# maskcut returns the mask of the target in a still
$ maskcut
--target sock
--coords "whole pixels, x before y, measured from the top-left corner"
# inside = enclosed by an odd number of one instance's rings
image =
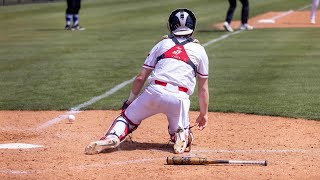
[[[73,26],[77,26],[78,25],[78,21],[79,15],[78,14],[74,14],[73,17]]]
[[[72,16],[71,14],[66,14],[65,19],[66,17],[66,25],[70,25],[71,24],[71,20]]]

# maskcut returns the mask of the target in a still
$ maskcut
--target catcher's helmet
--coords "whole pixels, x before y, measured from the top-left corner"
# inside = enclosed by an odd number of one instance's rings
[[[177,9],[173,11],[169,17],[168,23],[168,27],[171,32],[176,35],[185,35],[192,34],[195,28],[196,24],[196,18],[192,11],[191,11],[187,9]]]

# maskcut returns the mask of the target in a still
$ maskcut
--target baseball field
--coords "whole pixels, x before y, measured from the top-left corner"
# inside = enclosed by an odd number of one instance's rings
[[[249,23],[256,28],[251,31],[238,31],[241,7],[239,0],[232,25],[237,30],[233,33],[225,32],[220,25],[224,20],[228,4],[226,0],[163,0],[159,1],[137,0],[83,0],[79,20],[85,31],[64,31],[66,2],[59,2],[5,6],[0,6],[0,174],[0,179],[191,179],[320,179],[319,169],[320,153],[320,72],[320,13],[316,24],[310,24],[310,16],[311,1],[291,0],[250,0],[250,18]],[[168,16],[172,10],[182,7],[191,9],[197,16],[197,28],[194,35],[206,49],[209,59],[209,82],[210,98],[208,126],[202,131],[194,130],[195,139],[191,152],[175,156],[172,151],[172,144],[168,144],[166,116],[160,114],[144,121],[132,135],[132,139],[123,143],[120,147],[110,152],[91,156],[84,154],[84,149],[87,144],[100,138],[116,116],[120,113],[119,109],[128,96],[132,83],[151,47],[164,35],[168,33],[166,26]],[[165,165],[168,156],[200,157],[229,160],[267,160],[268,166],[219,164],[211,165]],[[190,120],[193,125],[199,111],[197,92],[191,98]],[[75,115],[75,122],[69,122],[67,118],[70,114]]]

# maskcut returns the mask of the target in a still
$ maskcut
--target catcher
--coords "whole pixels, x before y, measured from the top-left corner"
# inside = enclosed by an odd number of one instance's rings
[[[85,149],[85,154],[96,154],[108,149],[117,147],[124,140],[126,136],[134,131],[141,123],[145,119],[161,112],[167,116],[168,124],[168,132],[170,136],[170,140],[174,143],[173,149],[174,153],[181,153],[190,151],[193,139],[193,135],[190,129],[189,114],[190,103],[189,96],[193,94],[197,79],[198,83],[198,96],[200,109],[200,113],[196,120],[195,124],[199,130],[203,130],[206,126],[208,121],[208,105],[209,101],[208,82],[208,58],[205,49],[201,46],[197,40],[192,38],[192,35],[195,30],[196,24],[196,18],[192,11],[185,9],[176,9],[170,15],[168,21],[168,27],[171,33],[166,36],[151,49],[139,73],[134,80],[129,97],[124,103],[122,107],[122,113],[114,121],[103,137],[99,141],[95,141],[89,144]],[[148,84],[140,95],[140,92],[148,79]]]

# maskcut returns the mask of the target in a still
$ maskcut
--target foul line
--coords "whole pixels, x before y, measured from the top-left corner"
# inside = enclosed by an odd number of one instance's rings
[[[90,100],[88,101],[71,108],[70,111],[66,112],[66,113],[59,116],[44,123],[36,128],[36,130],[41,130],[49,127],[67,118],[70,114],[75,115],[81,112],[80,110],[98,101],[111,95],[127,85],[133,82],[135,78],[134,76],[132,79],[125,81],[118,85],[101,95],[94,97]],[[239,33],[243,31],[235,31],[235,32],[221,36],[221,37],[214,39],[202,45],[204,47],[222,40],[227,38],[231,36]]]
[[[285,12],[271,18],[269,19],[276,20],[283,17],[288,15],[294,12],[293,10],[288,10],[290,11]]]
[[[75,115],[81,112],[80,109],[88,106],[104,98],[105,98],[119,90],[132,82],[133,82],[135,77],[133,77],[133,78],[122,83],[118,85],[101,95],[95,97],[88,101],[71,108],[71,110],[66,113],[55,118],[50,120],[36,128],[38,130],[44,129],[61,121],[67,118],[70,114]]]
[[[276,16],[272,17],[268,19],[261,19],[257,22],[273,23],[278,19],[288,15],[296,11],[293,10],[288,10],[290,11],[284,12]],[[297,11],[301,11],[306,9],[312,6],[311,5],[311,4],[304,6],[298,9],[297,10]]]

